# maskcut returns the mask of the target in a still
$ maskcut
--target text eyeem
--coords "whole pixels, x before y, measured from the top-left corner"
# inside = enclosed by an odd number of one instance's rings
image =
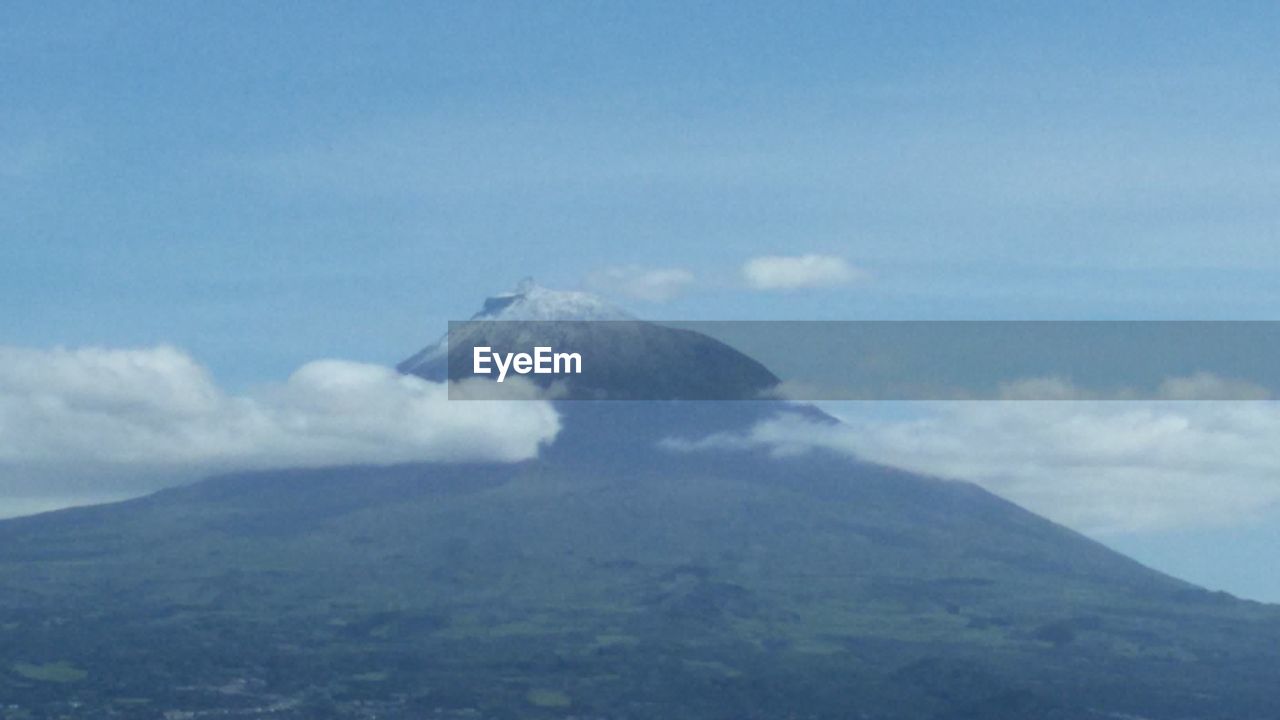
[[[521,375],[530,374],[582,374],[582,358],[580,353],[554,352],[551,347],[533,347],[533,353],[503,353],[493,352],[491,347],[477,345],[473,350],[473,373],[477,375],[493,373],[495,367],[497,371],[497,382],[503,382],[509,370]]]

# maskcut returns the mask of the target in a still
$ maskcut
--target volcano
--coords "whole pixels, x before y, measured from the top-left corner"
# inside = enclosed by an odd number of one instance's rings
[[[472,349],[480,345],[504,352],[531,348],[540,345],[571,348],[589,357],[586,370],[561,387],[558,397],[565,399],[614,400],[757,400],[776,388],[780,380],[761,363],[700,332],[639,321],[622,310],[586,293],[551,291],[525,279],[513,292],[488,299],[468,323],[460,324],[442,339],[399,364],[398,371],[434,381],[466,379],[472,366]]]
[[[558,402],[563,430],[537,459],[518,463],[425,464],[284,470],[223,475],[139,499],[0,522],[0,718],[873,718],[893,719],[1278,718],[1280,609],[1207,591],[1161,574],[968,483],[932,478],[820,452],[780,457],[750,448],[673,452],[662,441],[737,431],[784,411],[836,423],[816,409],[756,399],[776,378],[758,363],[705,336],[646,325],[641,335],[609,340],[661,349],[625,375],[714,384],[719,402],[626,402],[630,386],[602,376],[576,391],[598,400]],[[634,320],[594,297],[526,285],[486,302],[477,319]],[[438,379],[446,347],[434,344],[401,365],[401,371]],[[689,358],[712,359],[718,373],[698,375]]]

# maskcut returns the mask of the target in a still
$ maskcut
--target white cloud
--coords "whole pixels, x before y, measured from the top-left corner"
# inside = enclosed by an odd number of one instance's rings
[[[1190,376],[1170,378],[1162,382],[1158,389],[1158,394],[1162,399],[1175,400],[1270,400],[1271,394],[1267,388],[1249,382],[1223,378],[1211,373],[1201,372]]]
[[[683,268],[665,268],[649,269],[636,266],[624,266],[607,268],[591,274],[587,279],[587,284],[596,291],[619,294],[629,297],[650,302],[667,302],[687,291],[696,279],[693,273]]]
[[[1251,520],[1280,503],[1280,418],[1280,405],[1263,402],[1049,402],[967,402],[910,404],[914,417],[873,417],[865,411],[850,410],[843,425],[817,424],[795,415],[783,415],[755,426],[748,433],[668,443],[678,449],[767,447],[782,455],[822,448],[938,476],[972,481],[1029,509],[1080,530],[1100,534],[1190,527],[1233,525]]]
[[[1032,401],[1055,400],[1111,400],[1230,401],[1239,400],[1254,401],[1271,399],[1271,393],[1266,387],[1246,381],[1223,377],[1209,372],[1198,372],[1191,375],[1165,378],[1153,392],[1131,387],[1102,391],[1083,388],[1062,377],[1044,377],[1028,378],[1000,384],[997,393],[998,399]]]
[[[763,256],[750,259],[742,267],[742,275],[749,287],[759,290],[783,290],[826,287],[848,284],[867,277],[865,271],[855,267],[840,257],[810,254],[799,256]]]
[[[183,351],[167,347],[124,350],[91,348],[71,350],[0,348],[0,465],[15,474],[58,475],[50,469],[81,473],[100,467],[106,477],[132,468],[140,472],[159,469],[216,470],[365,463],[484,460],[517,461],[535,456],[541,444],[551,441],[559,431],[559,417],[548,402],[448,402],[446,385],[403,375],[382,366],[332,360],[307,363],[281,384],[251,395],[230,395],[219,388],[204,368]]]

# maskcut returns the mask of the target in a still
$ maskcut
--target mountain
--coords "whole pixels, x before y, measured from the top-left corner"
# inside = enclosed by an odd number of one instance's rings
[[[472,316],[471,321],[533,322],[548,321],[634,321],[634,317],[617,307],[596,296],[582,292],[548,290],[540,286],[531,278],[525,278],[510,292],[486,298],[480,311]],[[448,352],[448,335],[397,365],[401,373],[418,375],[432,379],[442,379],[447,375],[445,362]]]
[[[780,380],[761,364],[717,340],[700,333],[637,320],[621,310],[587,293],[547,290],[527,278],[511,293],[489,298],[470,322],[453,325],[445,337],[398,365],[398,371],[436,381],[463,379],[471,375],[473,347],[485,346],[501,353],[528,351],[539,345],[560,349],[571,349],[585,358],[581,370],[561,392],[562,400],[739,400],[760,398],[776,387]],[[551,378],[527,376],[545,386],[552,382]]]
[[[975,487],[821,453],[776,457],[760,451],[671,452],[657,441],[739,428],[779,412],[818,412],[776,402],[742,400],[731,402],[560,402],[563,433],[537,460],[512,464],[429,464],[230,474],[132,501],[0,522],[0,718],[879,718],[892,719],[1275,718],[1280,666],[1280,608],[1238,600],[1169,578]],[[529,287],[485,304],[492,316],[562,305],[565,297]],[[666,357],[668,374],[685,373],[686,352]],[[728,350],[720,361],[751,365]],[[626,394],[628,384],[594,389]]]

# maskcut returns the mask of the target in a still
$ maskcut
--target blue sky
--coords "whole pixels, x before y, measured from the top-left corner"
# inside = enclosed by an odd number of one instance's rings
[[[468,317],[482,298],[531,274],[547,285],[577,288],[611,267],[680,268],[698,279],[667,303],[627,301],[641,316],[688,319],[1276,318],[1280,302],[1280,81],[1280,7],[1273,3],[530,3],[368,3],[10,3],[0,9],[0,306],[0,344],[28,347],[174,345],[186,349],[230,389],[275,381],[318,356],[392,364],[442,333],[446,320]],[[809,253],[843,258],[866,274],[864,282],[784,293],[757,292],[743,282],[739,268],[753,256]],[[1198,567],[1221,575],[1221,556]],[[1154,554],[1147,535],[1130,549]],[[1246,578],[1248,562],[1227,562]]]

